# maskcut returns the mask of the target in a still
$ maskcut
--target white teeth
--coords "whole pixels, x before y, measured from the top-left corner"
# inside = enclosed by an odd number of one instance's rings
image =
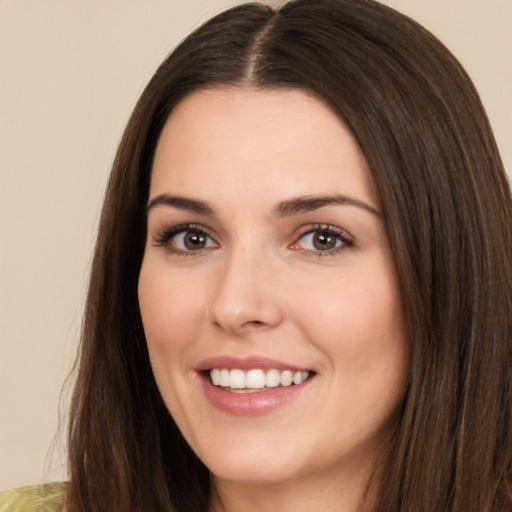
[[[298,371],[293,374],[293,383],[295,384],[299,384],[306,380],[308,376],[308,372],[304,372]]]
[[[293,382],[293,372],[288,370],[287,371],[283,371],[280,378],[281,385],[286,387],[291,385]]]
[[[223,387],[230,387],[230,371],[226,369],[221,369],[220,372],[220,380],[219,385]]]
[[[265,382],[266,383],[266,387],[273,388],[279,386],[280,382],[280,372],[275,369],[271,369],[267,371]]]
[[[266,383],[265,374],[262,369],[255,369],[247,372],[246,377],[246,388],[259,389],[265,387],[265,381]]]
[[[215,386],[219,386],[220,384],[220,373],[221,373],[219,369],[213,369],[212,371],[211,369],[210,375],[212,382]]]
[[[231,388],[242,389],[246,387],[246,383],[245,372],[241,370],[237,369],[232,369],[230,372],[230,386]]]
[[[293,384],[298,385],[305,381],[309,376],[309,372],[305,371],[298,371],[294,372],[290,370],[281,371],[276,369],[270,369],[266,371],[259,369],[252,369],[246,372],[240,369],[223,369],[215,368],[209,371],[212,385],[228,388],[235,390],[256,390],[265,388],[274,388],[280,386],[287,387]]]

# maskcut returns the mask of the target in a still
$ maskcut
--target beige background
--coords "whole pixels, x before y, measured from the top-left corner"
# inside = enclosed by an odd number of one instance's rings
[[[236,3],[223,0],[0,0],[0,473],[0,489],[66,477],[61,458],[47,459],[48,449],[57,430],[60,391],[72,361],[78,335],[87,272],[104,185],[123,126],[142,88],[169,50],[196,25],[224,7]],[[512,174],[512,30],[512,0],[386,0],[388,4],[412,16],[438,35],[464,64],[480,90],[508,168]]]

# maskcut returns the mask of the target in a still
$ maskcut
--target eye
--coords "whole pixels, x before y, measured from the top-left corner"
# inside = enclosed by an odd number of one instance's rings
[[[181,232],[175,235],[172,240],[174,245],[180,250],[186,250],[193,251],[203,249],[214,245],[208,235],[204,234],[203,232],[190,230],[191,231],[187,231]]]
[[[182,225],[168,229],[162,233],[159,237],[155,239],[156,245],[161,246],[166,246],[167,249],[175,253],[188,253],[200,251],[204,249],[217,247],[216,243],[205,230],[197,226],[189,225]]]
[[[353,242],[346,233],[339,229],[331,226],[323,226],[316,226],[300,236],[299,240],[292,245],[292,249],[299,249],[316,252],[320,255],[325,254],[332,254],[347,247],[353,247]]]

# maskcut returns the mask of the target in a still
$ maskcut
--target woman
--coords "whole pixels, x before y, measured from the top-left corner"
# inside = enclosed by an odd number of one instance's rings
[[[161,66],[142,95],[125,131],[107,190],[92,272],[69,433],[70,482],[63,498],[67,511],[179,511],[286,510],[499,512],[511,509],[511,398],[510,377],[512,298],[512,202],[506,178],[483,108],[468,77],[444,47],[416,23],[371,0],[297,0],[276,9],[249,3],[217,16],[186,39]]]

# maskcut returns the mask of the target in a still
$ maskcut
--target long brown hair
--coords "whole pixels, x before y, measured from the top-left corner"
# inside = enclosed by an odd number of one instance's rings
[[[90,281],[69,430],[69,460],[71,479],[66,505],[70,512],[186,511],[205,512],[209,504],[209,472],[188,447],[163,404],[151,373],[137,300],[137,283],[146,233],[145,212],[153,155],[161,129],[175,105],[194,90],[219,85],[235,87],[298,88],[310,91],[332,108],[352,131],[364,153],[380,196],[383,213],[401,284],[411,347],[410,377],[391,445],[387,449],[375,488],[375,512],[503,512],[512,510],[512,400],[511,377],[512,327],[512,201],[509,186],[484,109],[469,78],[448,50],[419,24],[372,0],[295,0],[276,10],[260,4],[245,4],[218,15],[189,36],[160,66],[139,100],[122,138],[106,193]]]

